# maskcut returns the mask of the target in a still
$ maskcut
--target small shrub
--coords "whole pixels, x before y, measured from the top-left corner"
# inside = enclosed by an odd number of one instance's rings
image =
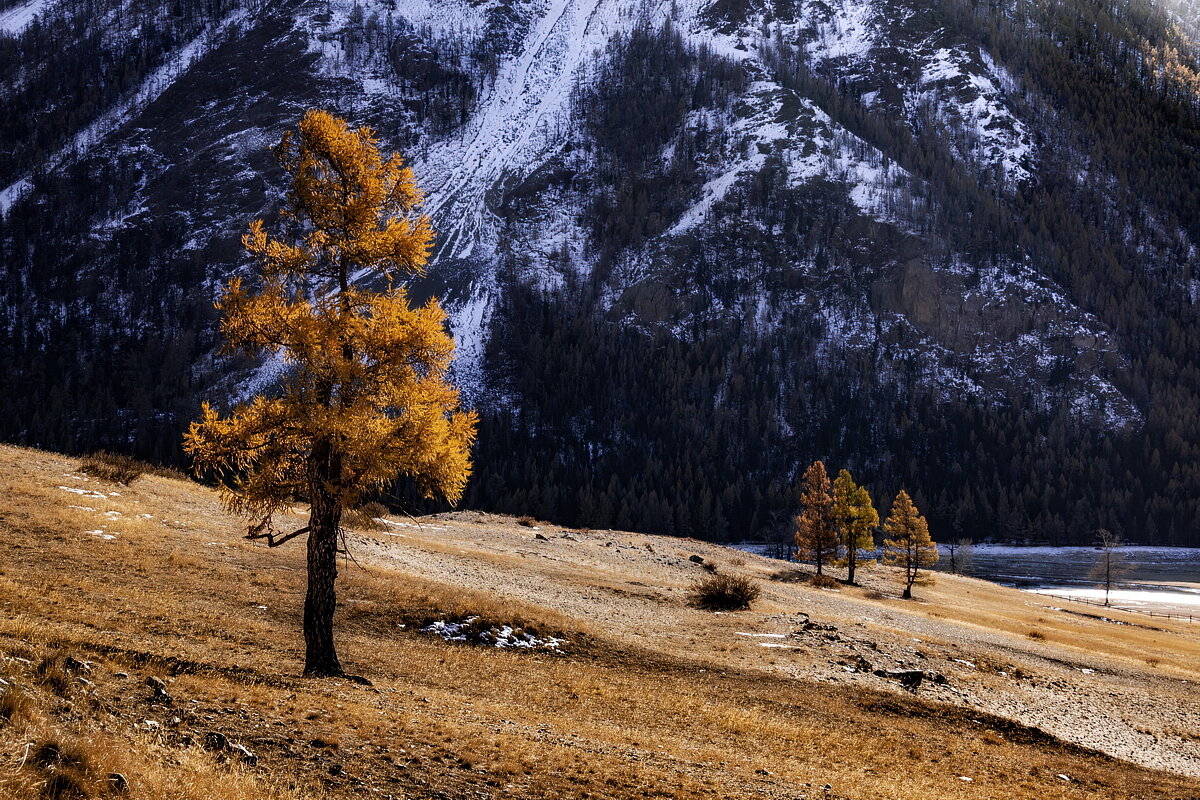
[[[1033,630],[1027,633],[1027,637],[1032,640],[1039,641],[1044,641],[1046,637],[1041,632],[1036,630]]]
[[[828,589],[838,588],[840,584],[838,580],[830,576],[822,574],[813,574],[810,580],[811,585],[817,588]]]
[[[80,466],[80,470],[84,473],[103,480],[124,485],[129,485],[138,478],[154,469],[151,465],[125,455],[109,453],[102,450],[85,457]]]
[[[774,572],[769,576],[772,581],[787,583],[799,583],[807,580],[808,573],[798,569],[787,569]]]
[[[1005,739],[995,731],[985,730],[981,736],[981,739],[984,743],[994,745],[1001,745],[1005,744]]]
[[[533,517],[527,515],[518,517],[517,522],[520,525],[526,527],[537,527],[537,522]]]
[[[871,589],[864,592],[864,598],[872,600],[883,600],[888,599],[888,595],[873,589]]]
[[[347,510],[344,515],[346,524],[352,527],[365,530],[384,530],[387,526],[379,520],[391,511],[384,504],[375,501],[371,501],[354,509]]]
[[[756,583],[744,576],[724,574],[714,574],[699,581],[693,589],[691,598],[694,605],[705,610],[727,611],[748,609],[753,601],[759,596],[760,590]]]

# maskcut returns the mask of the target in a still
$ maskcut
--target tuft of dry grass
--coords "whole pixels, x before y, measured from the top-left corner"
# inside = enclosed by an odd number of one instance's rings
[[[386,530],[388,526],[380,520],[390,513],[388,507],[376,501],[371,501],[356,508],[346,511],[343,516],[343,522],[348,526],[360,530],[370,531]]]
[[[813,574],[809,582],[813,587],[823,589],[835,589],[840,587],[841,583],[835,578],[829,575],[823,574]]]
[[[136,479],[154,470],[152,466],[144,462],[125,455],[111,453],[101,450],[86,456],[82,461],[78,469],[83,473],[109,482],[125,485],[132,484]]]
[[[759,596],[761,591],[756,582],[745,576],[732,574],[713,574],[696,582],[691,593],[691,601],[698,608],[716,611],[747,610]]]

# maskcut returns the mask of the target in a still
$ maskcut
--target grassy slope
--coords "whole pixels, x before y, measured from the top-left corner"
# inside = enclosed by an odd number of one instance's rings
[[[860,588],[821,592],[800,584],[766,581],[764,598],[753,612],[718,616],[685,607],[684,596],[701,569],[685,559],[692,553],[764,579],[780,565],[693,542],[602,532],[533,531],[500,519],[468,515],[352,537],[350,547],[362,565],[342,567],[339,629],[342,657],[375,685],[299,680],[303,547],[298,542],[274,551],[240,540],[241,524],[221,511],[214,493],[190,483],[150,475],[125,488],[79,476],[75,460],[31,450],[0,447],[0,677],[12,684],[0,705],[0,797],[35,797],[55,774],[61,798],[75,782],[86,796],[101,796],[109,771],[127,775],[134,798],[381,797],[714,797],[967,798],[1200,797],[1200,781],[1101,755],[1092,746],[1194,775],[1197,727],[1183,705],[1200,656],[1197,634],[1181,627],[1153,630],[1049,610],[1021,594],[971,580],[947,578],[918,592],[925,604],[888,599],[894,576],[879,571]],[[439,642],[413,629],[440,612],[481,614],[566,634],[568,654],[505,652]],[[909,664],[946,673],[951,684],[905,694],[894,682],[844,669],[856,654],[888,669]],[[216,731],[256,752],[256,767],[203,751],[203,734]],[[166,678],[173,704],[154,703],[146,677]],[[990,710],[1038,724],[1075,743],[990,715]],[[66,655],[96,662],[83,676],[63,667]],[[831,629],[800,631],[803,611]],[[47,757],[46,742],[58,743],[68,757]],[[778,633],[788,638],[747,637],[741,633]]]

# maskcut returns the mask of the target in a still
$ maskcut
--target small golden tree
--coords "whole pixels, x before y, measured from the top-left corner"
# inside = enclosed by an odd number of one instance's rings
[[[848,470],[842,469],[833,483],[833,522],[843,553],[842,560],[848,571],[847,582],[854,585],[859,551],[875,551],[873,532],[879,523],[879,517],[867,489],[856,484]]]
[[[799,555],[815,563],[817,575],[822,575],[824,565],[836,558],[838,542],[833,519],[833,500],[830,481],[823,462],[818,460],[807,469],[803,477],[801,501],[803,508],[802,513],[797,516],[795,538]]]
[[[306,112],[296,132],[287,131],[273,151],[292,180],[281,217],[292,235],[289,242],[269,235],[260,219],[252,222],[242,242],[261,270],[253,290],[234,278],[218,302],[227,351],[280,355],[287,368],[278,390],[236,406],[224,417],[206,403],[183,443],[199,472],[210,471],[222,479],[227,507],[251,520],[248,538],[264,538],[271,547],[307,533],[308,585],[304,609],[305,675],[343,676],[333,640],[337,548],[342,512],[372,491],[381,490],[402,475],[412,479],[424,494],[458,502],[468,479],[477,416],[460,409],[457,390],[446,379],[455,344],[445,329],[446,314],[434,299],[414,309],[402,281],[424,273],[433,234],[427,217],[420,212],[421,194],[413,174],[397,153],[382,159],[372,130],[351,130],[344,121],[322,110]],[[272,524],[273,515],[289,506],[296,497],[310,504],[308,525],[297,531],[279,534]],[[380,278],[386,288],[375,292],[356,285],[357,276]]]
[[[930,569],[937,564],[939,556],[936,544],[931,540],[926,520],[921,516],[907,493],[902,489],[897,496],[884,526],[887,536],[883,542],[885,564],[903,567],[906,585],[902,596],[907,599],[911,598],[913,585],[921,580],[920,569]]]

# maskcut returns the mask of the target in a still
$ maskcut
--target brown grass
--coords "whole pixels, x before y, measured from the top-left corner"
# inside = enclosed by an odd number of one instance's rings
[[[883,691],[798,680],[761,659],[776,652],[738,641],[731,631],[830,598],[854,603],[851,620],[882,612],[921,615],[925,607],[850,588],[836,594],[784,583],[766,585],[758,610],[727,618],[685,608],[687,584],[640,586],[599,560],[569,584],[580,597],[614,597],[609,612],[584,615],[571,603],[535,602],[500,592],[469,571],[478,563],[533,574],[535,555],[520,550],[530,533],[474,554],[443,530],[411,531],[395,545],[445,560],[461,572],[437,578],[369,563],[341,565],[338,629],[342,657],[376,686],[300,679],[304,549],[301,544],[272,550],[241,540],[245,525],[223,513],[213,494],[190,483],[149,474],[115,495],[98,482],[72,480],[70,460],[34,451],[0,447],[0,548],[0,676],[9,684],[0,701],[0,798],[35,798],[47,791],[102,798],[111,773],[126,775],[133,800],[360,797],[681,798],[794,798],[831,783],[830,798],[1135,798],[1198,796],[1200,783],[1100,756],[979,712]],[[1055,646],[1088,648],[1141,667],[1152,640],[1164,670],[1190,670],[1198,649],[1151,631],[1055,617],[1037,625],[1053,635]],[[931,608],[969,629],[1008,631],[1020,643],[1038,613],[997,589],[959,579],[944,579],[926,593]],[[571,641],[564,656],[449,645],[414,629],[436,616],[476,615],[561,635]],[[622,552],[651,558],[698,544],[629,537]],[[257,766],[200,746],[209,731],[254,750]],[[638,608],[682,620],[639,638],[626,613]],[[30,742],[73,754],[71,765],[46,766],[28,755]],[[166,680],[174,705],[155,703],[144,681],[151,674]],[[552,551],[538,569],[567,582],[568,570]],[[562,544],[586,555],[619,550],[578,541]],[[67,670],[66,657],[93,662],[86,674]],[[63,492],[59,485],[94,491],[105,500]],[[743,569],[766,578],[756,558]],[[113,540],[90,534],[104,523]]]
[[[347,511],[343,516],[343,522],[346,526],[366,531],[379,530],[386,530],[388,526],[380,520],[390,513],[388,507],[376,501],[372,501]]]
[[[824,574],[813,574],[810,579],[810,585],[823,589],[837,589],[841,584],[837,579],[832,576]]]
[[[151,466],[146,463],[125,455],[111,453],[101,450],[85,457],[82,461],[79,468],[82,473],[93,476],[101,480],[124,485],[128,485],[143,475],[152,470]]]
[[[694,605],[699,608],[716,611],[731,611],[748,609],[759,596],[761,591],[755,582],[743,575],[723,574],[712,574],[697,582],[693,588],[691,598]]]

